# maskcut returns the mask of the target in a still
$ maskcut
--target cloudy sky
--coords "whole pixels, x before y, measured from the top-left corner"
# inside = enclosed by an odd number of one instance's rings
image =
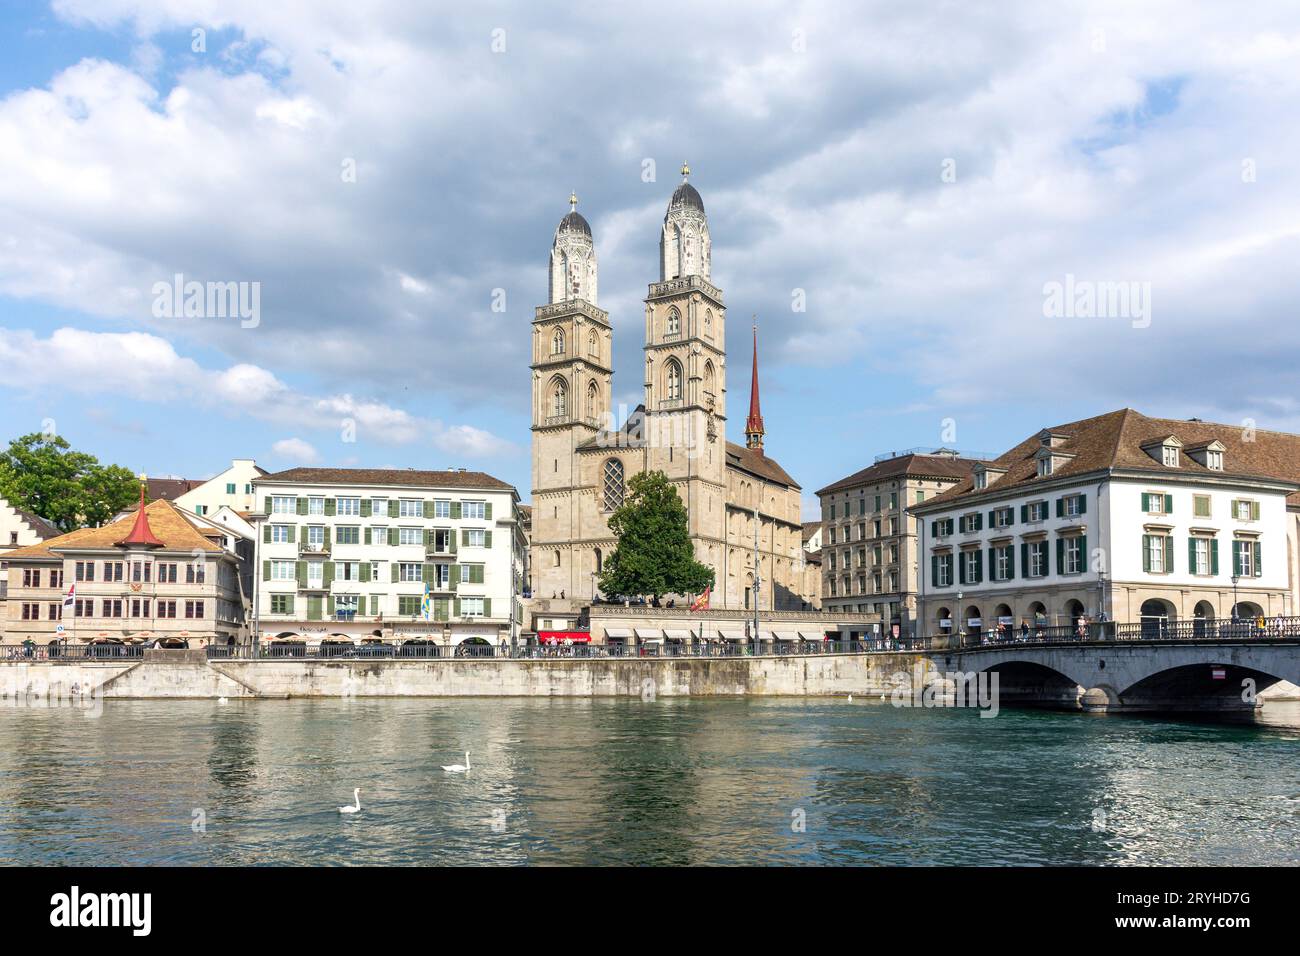
[[[961,3],[801,4],[418,3],[303,0],[61,0],[5,4],[0,72],[0,390],[6,439],[51,423],[76,446],[141,472],[202,477],[248,455],[272,470],[301,463],[483,468],[529,491],[529,320],[546,295],[546,257],[572,189],[597,238],[601,299],[616,327],[615,402],[640,401],[642,297],[657,273],[658,225],[684,159],[709,211],[715,273],[731,313],[729,438],[740,441],[749,365],[748,315],[758,314],[768,448],[810,492],[896,448],[941,444],[998,453],[1036,429],[1128,405],[1150,413],[1300,430],[1296,364],[1300,354],[1300,9],[1293,3],[999,3],[994,14]],[[155,285],[179,274],[199,282],[259,282],[260,320],[157,315]],[[1070,275],[1076,284],[1135,283],[1129,309],[1051,309],[1046,289]]]

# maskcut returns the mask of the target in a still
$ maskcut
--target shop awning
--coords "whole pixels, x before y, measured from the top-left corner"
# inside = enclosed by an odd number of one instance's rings
[[[572,644],[581,643],[589,643],[591,639],[590,633],[586,631],[543,631],[538,632],[539,642],[545,644],[563,644],[567,642]]]
[[[777,631],[773,633],[777,640],[782,641],[798,641],[798,632],[792,631]]]
[[[817,641],[819,642],[824,640],[824,636],[823,632],[817,631],[799,631],[799,636],[805,641]]]
[[[627,628],[605,628],[605,638],[628,639],[633,636],[632,630]]]
[[[772,642],[774,638],[773,632],[765,630],[760,630],[759,633],[760,642]]]
[[[658,642],[662,641],[662,631],[657,628],[635,628],[635,633],[638,640],[645,642]]]
[[[723,639],[731,641],[743,641],[745,638],[743,631],[722,629],[719,632]]]
[[[689,641],[693,639],[694,635],[693,631],[684,629],[667,629],[664,633],[669,640],[676,641]]]

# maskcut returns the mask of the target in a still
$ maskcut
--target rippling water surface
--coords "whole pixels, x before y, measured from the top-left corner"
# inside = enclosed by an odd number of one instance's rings
[[[359,700],[110,702],[96,719],[74,710],[0,707],[0,862],[8,864],[738,864],[1300,864],[1300,703],[1270,703],[1264,725],[1247,726],[1005,710],[993,720],[970,711],[897,709],[884,703],[820,699],[615,699]],[[438,766],[462,761],[470,749],[472,772],[448,776]],[[363,812],[338,814],[360,786]],[[194,832],[199,810],[207,829]]]

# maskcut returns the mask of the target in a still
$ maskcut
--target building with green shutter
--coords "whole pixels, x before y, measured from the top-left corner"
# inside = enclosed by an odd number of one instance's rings
[[[1076,625],[1080,616],[1121,622],[1193,620],[1211,629],[1216,621],[1238,618],[1299,614],[1296,561],[1300,510],[1300,436],[1242,426],[1152,418],[1128,408],[1042,430],[994,460],[977,464],[969,478],[908,510],[918,519],[920,634],[990,631],[998,626]]]
[[[468,642],[501,645],[517,641],[522,617],[521,597],[526,549],[515,487],[484,473],[462,470],[296,468],[256,478],[257,573],[255,629],[261,640],[382,642],[432,641],[451,649]]]

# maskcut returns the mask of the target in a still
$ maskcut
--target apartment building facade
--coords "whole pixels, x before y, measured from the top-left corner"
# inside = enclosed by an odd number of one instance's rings
[[[969,479],[944,494],[910,508],[921,524],[921,621],[925,634],[987,631],[999,626],[1074,625],[1080,616],[1124,622],[1229,619],[1296,614],[1295,569],[1297,518],[1300,508],[1300,437],[1201,422],[1154,419],[1124,408],[1102,416],[1044,429],[993,461],[976,465]]]
[[[252,516],[257,529],[257,624],[260,640],[380,642],[428,641],[451,648],[465,643],[500,645],[518,640],[521,622],[526,540],[520,520],[518,496],[513,486],[480,472],[452,470],[296,468],[255,478],[258,511]]]
[[[883,457],[870,466],[817,491],[821,506],[821,607],[826,611],[879,614],[887,627],[897,625],[901,634],[909,633],[917,612],[918,521],[907,513],[908,507],[944,492],[969,475],[976,462],[942,448],[926,455],[914,452]]]
[[[237,549],[224,547],[220,531],[200,528],[166,499],[142,504],[139,509],[101,527],[81,529],[6,553],[9,594],[5,641],[12,644],[31,640],[39,644],[136,643],[156,641],[173,646],[233,645],[246,639],[247,625],[240,586],[241,562]]]

